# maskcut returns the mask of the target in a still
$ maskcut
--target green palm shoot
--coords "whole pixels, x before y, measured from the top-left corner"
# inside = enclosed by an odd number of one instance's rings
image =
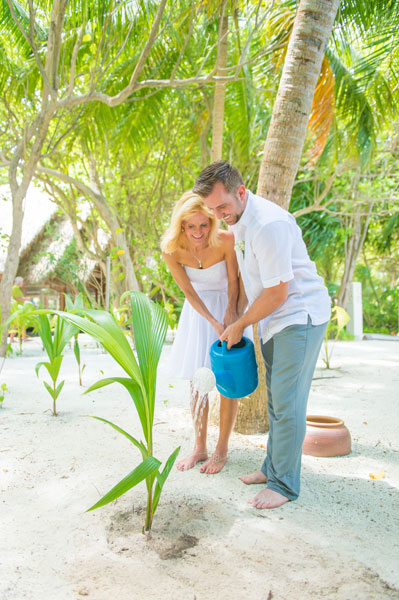
[[[74,336],[74,346],[73,348],[76,361],[78,366],[79,384],[81,386],[83,385],[82,380],[82,376],[86,365],[81,363],[81,359],[80,348],[78,338],[80,329]],[[77,311],[84,308],[84,302],[83,297],[81,293],[79,293],[74,300],[68,295],[66,293],[65,298],[66,308],[68,312]]]
[[[142,462],[129,473],[96,503],[88,511],[97,509],[115,500],[145,479],[147,490],[147,503],[145,525],[145,530],[149,532],[157,508],[163,487],[174,464],[181,447],[176,448],[169,457],[161,471],[161,462],[153,454],[153,432],[156,386],[157,367],[167,331],[168,319],[166,311],[147,298],[145,294],[138,292],[127,292],[130,298],[135,345],[137,359],[122,329],[113,315],[103,310],[85,309],[79,311],[80,315],[58,312],[62,318],[89,334],[103,346],[126,373],[127,377],[113,377],[101,379],[89,388],[85,393],[116,383],[122,385],[128,392],[132,399],[139,418],[145,442],[140,441],[110,421],[99,417],[95,418],[106,423],[123,435],[140,451]]]
[[[49,315],[45,314],[38,314],[32,318],[35,324],[35,327],[39,334],[48,358],[48,362],[40,362],[36,364],[35,369],[36,374],[38,377],[40,368],[44,366],[50,375],[51,383],[43,381],[44,386],[49,393],[53,401],[53,415],[57,417],[56,402],[58,397],[64,385],[65,381],[58,382],[58,378],[63,358],[63,351],[66,345],[75,334],[79,332],[78,328],[72,324],[65,321],[56,315],[55,322],[54,331],[52,331]]]

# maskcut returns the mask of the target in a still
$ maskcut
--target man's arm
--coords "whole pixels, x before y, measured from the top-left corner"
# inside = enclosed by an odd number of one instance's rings
[[[220,341],[227,341],[228,350],[233,345],[239,342],[241,339],[245,328],[250,325],[258,322],[268,316],[287,300],[288,292],[289,282],[280,282],[278,285],[265,289],[244,314],[239,319],[229,326],[228,326],[220,337]]]
[[[246,295],[244,286],[241,274],[239,276],[239,292],[237,305],[237,309],[238,317],[241,317],[243,314],[248,305],[248,300]]]
[[[223,247],[228,279],[228,305],[227,305],[224,317],[224,326],[226,327],[235,322],[238,317],[237,310],[237,304],[239,291],[238,272],[238,265],[234,248],[234,235],[230,232],[221,232]]]

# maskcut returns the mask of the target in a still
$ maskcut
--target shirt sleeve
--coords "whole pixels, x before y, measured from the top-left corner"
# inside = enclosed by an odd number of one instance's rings
[[[291,229],[288,221],[277,221],[264,225],[257,231],[253,239],[252,246],[258,264],[261,281],[264,288],[269,288],[277,285],[281,282],[287,282],[294,278],[292,267],[292,248],[293,242]]]

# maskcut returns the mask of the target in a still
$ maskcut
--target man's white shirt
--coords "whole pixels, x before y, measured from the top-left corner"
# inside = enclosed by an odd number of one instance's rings
[[[322,279],[317,273],[314,262],[310,260],[302,237],[302,233],[293,216],[276,204],[253,194],[248,190],[246,207],[239,221],[230,228],[234,233],[237,258],[247,297],[251,305],[266,288],[275,286],[282,282],[289,282],[288,296],[285,302],[259,324],[259,332],[264,343],[281,330],[294,324],[307,324],[309,315],[313,325],[319,325],[328,321],[330,317],[331,303],[327,290]]]

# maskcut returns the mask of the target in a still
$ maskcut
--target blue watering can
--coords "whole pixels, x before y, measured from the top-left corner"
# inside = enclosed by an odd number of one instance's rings
[[[216,379],[216,387],[221,394],[229,398],[242,398],[252,393],[258,387],[258,374],[253,341],[246,337],[242,337],[240,342],[232,346],[230,350],[227,349],[227,343],[218,340],[212,344],[210,351],[211,367]]]

